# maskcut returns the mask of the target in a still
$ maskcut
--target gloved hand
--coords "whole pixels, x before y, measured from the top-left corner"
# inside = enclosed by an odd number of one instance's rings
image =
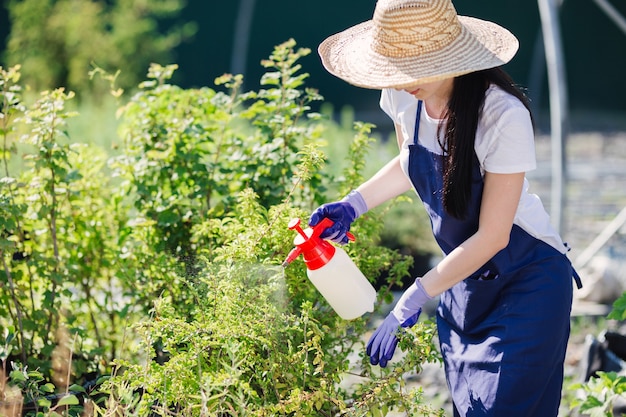
[[[367,345],[366,352],[370,359],[371,365],[379,365],[382,367],[386,367],[388,361],[393,357],[398,341],[398,333],[401,327],[412,327],[417,321],[421,312],[421,308],[418,312],[407,321],[401,324],[392,312],[389,313],[383,322],[376,330],[371,337]]]
[[[433,299],[425,291],[419,279],[417,279],[414,284],[405,291],[394,308],[388,315],[383,322],[375,331],[369,340],[365,351],[370,358],[370,364],[386,367],[388,361],[393,357],[398,341],[398,331],[402,328],[406,328],[411,327],[416,324],[423,306],[428,300]]]
[[[347,233],[350,229],[351,224],[361,215],[367,211],[367,206],[361,194],[357,191],[353,190],[345,197],[341,201],[325,204],[316,209],[309,218],[309,226],[313,227],[319,223],[323,218],[328,218],[332,220],[334,224],[323,231],[320,235],[321,238],[330,240],[336,243],[344,244],[348,243]]]

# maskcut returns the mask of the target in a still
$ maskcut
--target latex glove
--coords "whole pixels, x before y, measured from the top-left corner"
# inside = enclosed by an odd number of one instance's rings
[[[382,367],[386,367],[388,361],[393,357],[398,341],[398,333],[402,327],[412,327],[417,321],[421,312],[421,308],[409,321],[401,324],[393,313],[389,313],[381,325],[379,326],[371,337],[367,345],[366,352],[370,359],[371,365],[379,365]]]
[[[370,338],[365,351],[370,358],[370,364],[386,367],[388,361],[393,357],[398,341],[398,333],[401,328],[406,328],[411,327],[416,324],[423,306],[428,300],[433,299],[425,291],[419,279],[417,279],[414,284],[405,291],[394,308],[388,315],[383,322],[375,331]]]
[[[346,233],[350,230],[351,224],[361,215],[367,211],[367,206],[359,191],[353,190],[345,197],[341,201],[325,204],[316,209],[309,218],[309,226],[313,227],[319,223],[323,218],[328,218],[333,221],[333,225],[324,230],[320,235],[321,238],[330,240],[336,243],[343,244],[347,244],[349,240]]]

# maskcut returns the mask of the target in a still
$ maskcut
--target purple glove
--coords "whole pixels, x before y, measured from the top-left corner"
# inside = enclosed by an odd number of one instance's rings
[[[383,322],[375,331],[368,342],[366,352],[370,359],[371,364],[386,367],[388,361],[392,358],[398,343],[398,332],[400,328],[404,328],[411,327],[417,323],[422,307],[428,300],[433,299],[425,291],[419,279],[417,279],[414,284],[405,291],[394,308],[388,315]]]
[[[353,190],[339,202],[328,203],[321,206],[312,213],[309,220],[309,226],[313,227],[319,223],[323,218],[328,218],[333,221],[333,225],[324,230],[320,235],[321,238],[330,240],[336,243],[344,244],[348,243],[347,233],[350,229],[351,224],[361,215],[367,211],[367,206],[361,194],[357,191]]]

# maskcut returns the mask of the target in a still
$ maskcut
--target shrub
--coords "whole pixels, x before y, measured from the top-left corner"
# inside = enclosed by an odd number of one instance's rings
[[[120,109],[122,149],[106,166],[99,150],[75,144],[65,136],[65,121],[74,115],[64,109],[72,94],[60,89],[44,93],[36,104],[25,108],[18,98],[18,69],[2,70],[1,98],[5,164],[15,150],[13,138],[29,149],[29,168],[13,179],[7,170],[1,186],[3,233],[0,248],[4,265],[2,327],[7,328],[2,364],[11,364],[10,381],[48,416],[69,406],[68,414],[88,410],[97,415],[258,415],[382,415],[392,408],[406,410],[410,415],[439,413],[422,402],[419,390],[406,391],[403,374],[418,371],[424,362],[437,360],[432,322],[423,322],[403,334],[400,343],[406,354],[385,369],[370,366],[362,345],[369,329],[368,316],[347,322],[338,317],[306,278],[304,263],[298,260],[285,270],[279,267],[292,247],[293,233],[286,226],[292,217],[305,218],[314,206],[341,196],[363,180],[364,159],[370,149],[372,125],[356,122],[344,169],[338,179],[322,170],[327,158],[320,150],[326,140],[324,127],[330,123],[311,110],[311,103],[321,99],[315,90],[303,88],[305,76],[296,61],[310,52],[291,40],[277,47],[264,65],[268,69],[259,92],[240,92],[242,77],[227,75],[216,80],[223,92],[208,88],[186,90],[168,83],[177,67],[153,65],[139,91]],[[388,279],[379,292],[379,302],[391,301],[389,289],[407,275],[412,260],[378,244],[386,208],[366,213],[352,228],[358,240],[345,248],[372,282],[384,273]],[[347,374],[359,380],[348,384]]]
[[[596,417],[607,416],[612,417],[614,415],[614,406],[618,399],[622,400],[626,399],[626,378],[622,373],[598,371],[596,375],[590,377],[588,381],[573,383],[567,388],[572,392],[577,393],[576,397],[571,400],[569,405],[571,409],[577,409],[581,412],[592,417]],[[613,307],[607,318],[621,322],[626,318],[626,293],[624,293],[614,302]]]
[[[87,74],[93,63],[108,69],[125,68],[118,80],[122,88],[132,88],[140,81],[150,62],[170,61],[172,49],[195,34],[196,28],[194,22],[172,27],[166,34],[158,24],[164,20],[177,17],[185,4],[184,0],[108,1],[68,0],[9,0],[7,4],[11,25],[4,61],[10,65],[21,64],[23,75],[30,87],[37,91],[64,86],[80,93],[85,97],[91,92],[98,96],[102,93],[100,86],[89,82]]]

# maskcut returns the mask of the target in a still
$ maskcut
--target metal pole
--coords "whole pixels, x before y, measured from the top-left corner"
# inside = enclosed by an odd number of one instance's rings
[[[564,151],[565,147],[568,101],[567,97],[565,64],[563,55],[558,14],[558,3],[554,0],[538,0],[546,59],[549,85],[550,119],[552,151],[552,185],[551,212],[552,222],[561,234],[563,227],[564,180],[566,172]]]
[[[620,29],[626,34],[626,20],[619,12],[616,8],[611,5],[608,1],[604,0],[594,0],[595,2]]]
[[[624,207],[618,214],[605,228],[592,242],[575,260],[575,265],[578,269],[584,267],[593,257],[609,240],[616,233],[626,224],[626,207]]]
[[[234,39],[232,52],[231,65],[231,72],[236,75],[240,74],[245,76],[247,61],[248,49],[251,27],[255,4],[255,0],[241,0],[240,3],[234,29],[233,39]]]

